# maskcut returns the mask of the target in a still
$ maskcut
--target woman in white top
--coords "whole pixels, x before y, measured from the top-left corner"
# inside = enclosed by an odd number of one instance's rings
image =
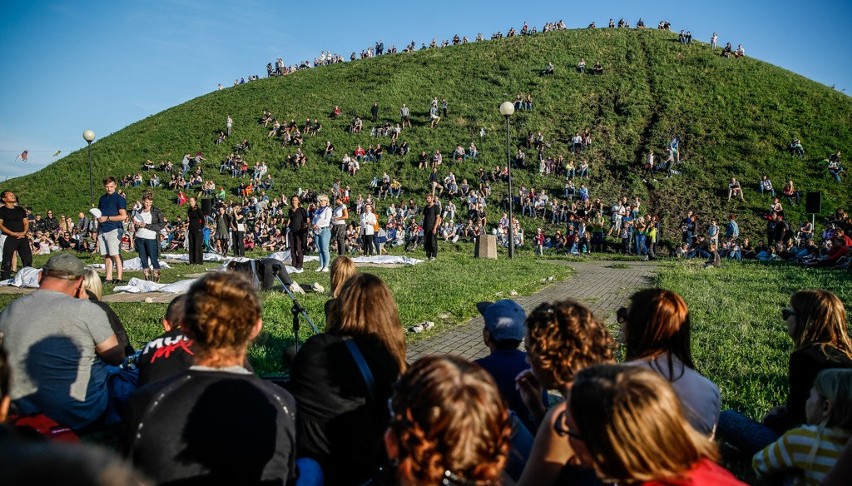
[[[646,289],[633,294],[630,299],[631,303],[629,309],[621,308],[617,314],[619,322],[624,326],[624,341],[626,345],[626,364],[647,367],[657,372],[670,382],[681,401],[688,420],[695,429],[709,436],[714,434],[720,412],[720,391],[715,384],[695,370],[690,347],[690,316],[686,302],[677,293],[662,289]]]
[[[141,261],[145,280],[152,280],[159,283],[160,277],[160,264],[158,260],[159,243],[159,234],[166,222],[164,215],[159,209],[153,206],[153,196],[151,192],[147,192],[142,198],[142,208],[135,212],[132,220],[135,230],[135,245]],[[149,260],[153,271],[149,267]]]
[[[312,219],[315,236],[315,240],[319,255],[320,264],[317,272],[330,272],[330,251],[329,251],[331,235],[330,226],[332,222],[332,210],[329,206],[329,200],[327,195],[322,194],[316,197],[319,205],[315,211]]]
[[[378,222],[376,214],[374,213],[370,204],[365,204],[363,212],[360,217],[360,224],[363,247],[365,255],[372,255],[374,251],[374,239]]]
[[[346,227],[349,216],[348,208],[344,202],[342,197],[338,196],[335,200],[335,205],[332,216],[332,226],[331,237],[336,246],[338,255],[345,255],[346,247]]]

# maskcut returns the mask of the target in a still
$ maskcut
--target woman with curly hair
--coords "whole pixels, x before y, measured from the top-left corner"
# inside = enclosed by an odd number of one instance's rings
[[[685,416],[680,399],[668,381],[658,373],[643,367],[622,365],[596,365],[585,369],[578,374],[572,388],[567,412],[558,417],[554,425],[556,431],[575,450],[582,463],[594,468],[600,480],[609,483],[632,485],[641,484],[682,484],[743,485],[732,474],[717,464],[719,453],[716,445],[710,438],[693,428]]]
[[[630,298],[630,308],[618,310],[618,320],[623,326],[626,364],[647,367],[657,372],[669,381],[680,398],[687,417],[695,429],[710,436],[714,433],[720,412],[720,391],[716,385],[696,371],[692,358],[690,344],[691,318],[686,302],[677,293],[662,289],[646,289],[635,293]]]
[[[248,346],[262,328],[262,314],[260,300],[253,283],[240,272],[216,272],[204,276],[191,285],[186,295],[183,326],[185,334],[194,341],[194,365],[188,370],[173,377],[140,388],[131,399],[132,425],[128,430],[129,446],[127,454],[137,468],[158,483],[250,484],[285,483],[295,478],[296,437],[295,402],[292,396],[282,388],[259,378],[244,367]]]
[[[404,333],[393,294],[384,282],[374,275],[359,273],[346,280],[330,310],[325,333],[311,336],[299,350],[292,368],[290,390],[296,398],[299,409],[298,426],[299,456],[319,462],[327,484],[361,484],[373,477],[386,460],[381,439],[388,423],[386,402],[391,395],[392,386],[406,367]]]
[[[530,411],[541,424],[536,434],[532,450],[523,473],[517,484],[537,486],[555,484],[566,484],[593,476],[590,471],[579,469],[576,454],[568,442],[554,431],[555,419],[567,409],[565,401],[547,411],[541,403],[542,389],[556,389],[564,398],[569,395],[576,373],[585,368],[594,364],[614,362],[613,353],[616,345],[605,325],[595,317],[590,309],[577,301],[569,299],[551,304],[541,304],[530,313],[526,321],[527,329],[526,343],[531,369],[517,377],[519,390]]]
[[[493,379],[487,371],[477,365],[455,356],[429,356],[416,361],[395,386],[394,395],[389,402],[391,421],[384,437],[386,450],[391,461],[395,465],[398,478],[402,485],[471,485],[498,484],[507,459],[510,433],[509,416]]]
[[[852,343],[847,333],[848,322],[843,302],[833,293],[823,290],[802,290],[792,294],[789,308],[782,309],[781,316],[786,323],[787,331],[794,343],[794,350],[789,359],[788,376],[789,387],[786,403],[775,407],[764,416],[762,424],[757,423],[739,413],[730,410],[723,412],[720,418],[720,434],[744,453],[752,455],[774,441],[786,431],[806,422],[805,406],[815,379],[820,371],[831,368],[852,368]]]

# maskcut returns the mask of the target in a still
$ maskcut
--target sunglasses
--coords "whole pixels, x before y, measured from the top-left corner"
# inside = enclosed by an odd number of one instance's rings
[[[791,309],[783,308],[781,312],[783,320],[788,320],[791,316],[795,316],[796,315]]]
[[[557,434],[561,436],[567,436],[572,439],[579,441],[584,441],[582,435],[570,429],[567,424],[567,409],[560,412],[557,416],[554,423],[554,429]]]

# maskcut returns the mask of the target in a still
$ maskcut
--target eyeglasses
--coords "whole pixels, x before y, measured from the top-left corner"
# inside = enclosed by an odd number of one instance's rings
[[[795,316],[796,314],[791,309],[783,308],[781,312],[783,320],[788,320],[791,316]]]
[[[567,420],[567,412],[568,414],[567,408],[561,411],[556,417],[554,424],[554,429],[557,434],[561,436],[567,436],[571,439],[579,441],[584,441],[582,435],[572,430],[568,427]]]

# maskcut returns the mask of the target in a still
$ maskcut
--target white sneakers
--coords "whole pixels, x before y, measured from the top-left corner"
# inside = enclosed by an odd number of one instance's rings
[[[289,273],[294,273],[299,274],[304,272],[304,269],[295,269]]]
[[[330,268],[328,267],[321,267],[317,269],[316,272],[321,272],[328,273],[330,272]]]

